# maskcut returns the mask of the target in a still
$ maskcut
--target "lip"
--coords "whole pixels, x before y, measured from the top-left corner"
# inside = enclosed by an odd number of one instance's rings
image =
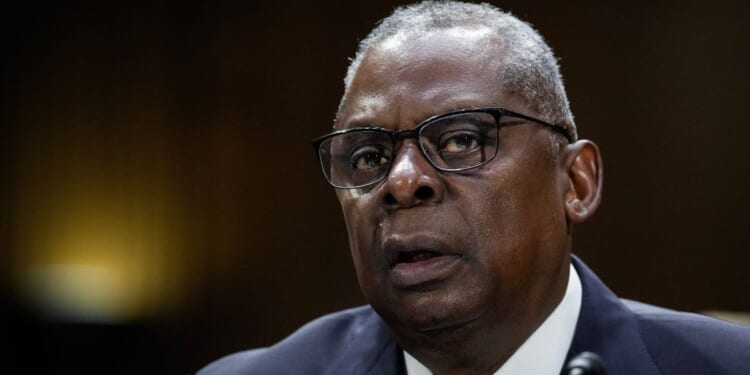
[[[426,284],[442,281],[450,277],[457,271],[463,256],[449,248],[444,242],[432,236],[424,235],[391,235],[384,240],[383,245],[388,262],[392,282],[395,287],[402,288],[410,288],[422,286]],[[404,261],[404,257],[408,258],[422,252],[430,252],[430,257],[420,260]]]

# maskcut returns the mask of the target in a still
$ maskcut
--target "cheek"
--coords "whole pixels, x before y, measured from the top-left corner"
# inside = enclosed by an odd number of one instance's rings
[[[350,248],[353,260],[358,273],[366,266],[372,264],[367,258],[371,255],[369,250],[372,248],[373,234],[373,230],[378,227],[372,215],[366,215],[373,210],[368,209],[369,203],[367,197],[356,190],[345,190],[337,193],[345,221],[349,239]]]
[[[564,217],[556,207],[562,207],[556,189],[555,179],[552,173],[538,173],[542,171],[550,171],[550,166],[545,163],[518,163],[516,168],[507,168],[500,170],[488,170],[479,180],[483,184],[477,188],[483,194],[474,194],[471,209],[466,215],[474,224],[475,238],[483,243],[477,244],[486,250],[482,255],[491,268],[506,270],[501,275],[514,274],[514,276],[508,275],[509,279],[523,278],[522,273],[528,272],[534,262],[546,252],[550,250],[547,246],[558,242],[560,228],[564,228]]]
[[[461,193],[469,198],[462,206],[468,208],[462,210],[464,218],[470,225],[472,232],[472,237],[483,243],[476,244],[482,246],[502,244],[499,248],[505,248],[514,242],[514,237],[520,234],[519,230],[523,229],[524,216],[523,198],[513,186],[517,183],[513,178],[488,171],[486,176],[481,176],[473,181],[478,183],[471,191]]]
[[[383,275],[386,267],[383,263],[383,257],[378,254],[379,245],[377,241],[378,222],[376,215],[376,208],[373,204],[373,200],[369,194],[358,194],[356,190],[342,192],[338,194],[348,233],[350,250],[360,289],[367,301],[376,301],[383,298],[382,292],[387,290]]]

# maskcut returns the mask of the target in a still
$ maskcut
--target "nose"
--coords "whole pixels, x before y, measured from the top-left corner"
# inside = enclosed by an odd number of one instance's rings
[[[411,141],[405,141],[396,156],[385,182],[383,190],[383,204],[389,208],[406,208],[424,204],[440,202],[443,198],[445,191],[444,183],[441,175],[426,159],[416,143]]]

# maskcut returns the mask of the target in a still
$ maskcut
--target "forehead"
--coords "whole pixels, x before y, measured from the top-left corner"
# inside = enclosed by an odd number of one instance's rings
[[[394,128],[398,127],[409,128],[424,119],[436,114],[462,108],[497,106],[512,106],[512,99],[503,94],[501,82],[503,61],[502,43],[495,38],[491,29],[482,26],[450,28],[421,34],[400,33],[390,37],[372,47],[365,54],[343,100],[336,127],[340,129],[366,125],[373,125]]]

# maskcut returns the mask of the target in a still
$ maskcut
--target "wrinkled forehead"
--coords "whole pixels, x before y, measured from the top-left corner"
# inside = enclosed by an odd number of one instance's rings
[[[369,75],[376,72],[393,77],[400,77],[409,74],[430,74],[451,73],[458,74],[465,71],[470,71],[476,74],[491,69],[496,73],[501,55],[501,43],[495,36],[492,29],[485,26],[473,26],[469,27],[456,27],[427,31],[403,31],[389,37],[374,45],[366,52],[358,73],[365,64],[369,67]],[[355,78],[362,78],[360,74],[355,74]]]
[[[372,46],[365,54],[345,94],[336,126],[340,128],[349,127],[345,124],[351,118],[388,110],[396,116],[395,110],[405,106],[413,108],[425,107],[425,116],[455,109],[484,106],[497,106],[502,95],[503,45],[490,28],[483,26],[463,26],[424,32],[403,32],[395,34]],[[419,116],[418,110],[413,116]]]
[[[489,47],[489,43],[497,42],[494,30],[488,26],[478,25],[470,26],[457,26],[426,31],[422,30],[407,30],[398,32],[384,39],[370,48],[370,52],[392,53],[407,57],[413,56],[412,51],[431,51],[456,54],[470,52],[482,47]]]

